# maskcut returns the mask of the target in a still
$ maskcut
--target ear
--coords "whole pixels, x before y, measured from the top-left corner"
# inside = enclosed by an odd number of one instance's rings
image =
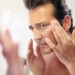
[[[62,22],[62,26],[65,31],[68,32],[71,26],[71,19],[69,15],[66,15],[63,20]]]

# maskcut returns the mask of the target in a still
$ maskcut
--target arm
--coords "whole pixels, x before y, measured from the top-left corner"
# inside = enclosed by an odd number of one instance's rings
[[[0,32],[0,42],[2,46],[3,50],[3,54],[6,59],[8,66],[7,75],[24,75],[24,67],[21,62],[18,54],[18,44],[17,44],[13,42],[11,37],[8,31],[7,30],[4,34]]]
[[[24,65],[19,58],[18,59],[11,61],[8,62],[8,66],[7,75],[25,75],[24,72]]]

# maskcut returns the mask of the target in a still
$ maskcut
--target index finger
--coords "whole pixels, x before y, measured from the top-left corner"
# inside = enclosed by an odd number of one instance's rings
[[[52,50],[57,51],[58,51],[57,46],[47,37],[46,36],[45,40],[47,44],[48,44],[51,49],[52,47]]]
[[[12,41],[8,36],[7,34],[2,34],[0,31],[0,42],[3,48],[6,48],[11,45]]]

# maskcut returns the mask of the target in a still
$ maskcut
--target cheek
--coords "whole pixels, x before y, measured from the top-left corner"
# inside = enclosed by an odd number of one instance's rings
[[[46,38],[47,36],[56,46],[57,44],[56,39],[55,38],[52,32],[52,31],[47,29],[44,33],[44,37]]]

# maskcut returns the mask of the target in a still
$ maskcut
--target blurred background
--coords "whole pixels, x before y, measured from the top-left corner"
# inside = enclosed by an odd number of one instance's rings
[[[7,28],[10,30],[11,35],[15,42],[19,42],[20,46],[19,44],[19,53],[20,57],[22,57],[26,58],[27,49],[27,45],[30,37],[31,39],[33,37],[31,33],[28,28],[29,23],[28,22],[28,12],[24,5],[22,0],[0,0],[0,30],[4,32]],[[2,50],[0,46],[0,75],[6,75],[7,64],[6,61],[2,55]],[[74,19],[73,23],[75,26],[75,7],[74,9],[75,5],[74,6],[75,1],[73,0],[66,0],[67,2],[67,4],[72,11],[73,21]]]

